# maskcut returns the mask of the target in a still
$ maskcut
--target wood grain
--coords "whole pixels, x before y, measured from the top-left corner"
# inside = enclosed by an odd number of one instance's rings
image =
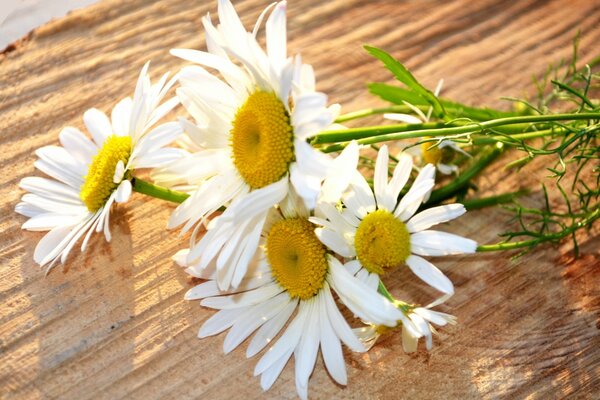
[[[65,125],[82,126],[81,113],[93,106],[108,112],[115,101],[132,93],[138,71],[146,60],[152,60],[153,76],[183,65],[167,53],[173,47],[201,48],[204,44],[200,18],[207,12],[216,12],[216,2],[172,0],[156,2],[106,0],[41,27],[0,57],[0,232],[0,399],[46,398],[50,399],[295,398],[293,367],[289,364],[274,387],[264,395],[252,371],[257,359],[245,360],[244,345],[225,357],[221,351],[223,335],[199,341],[196,330],[213,312],[182,299],[192,282],[168,257],[185,245],[177,233],[164,230],[172,206],[137,195],[113,217],[113,244],[107,245],[98,236],[88,254],[71,257],[67,272],[55,271],[46,278],[32,260],[33,248],[43,234],[20,231],[25,218],[12,212],[22,193],[16,186],[22,177],[34,174],[34,149],[57,142],[58,131]],[[432,352],[404,355],[399,335],[386,336],[367,355],[347,354],[349,387],[335,386],[319,360],[309,386],[312,398],[600,398],[600,265],[597,236],[581,235],[583,258],[572,262],[568,243],[560,248],[544,247],[513,262],[505,253],[439,259],[437,263],[455,283],[457,292],[444,310],[458,315],[459,325],[442,329]],[[360,49],[364,42],[383,47],[405,62],[426,85],[433,87],[441,77],[445,79],[444,95],[464,102],[501,106],[500,96],[531,95],[530,76],[542,73],[548,64],[570,56],[572,37],[581,28],[583,61],[598,54],[600,39],[600,3],[596,1],[406,1],[291,1],[288,7],[289,50],[315,66],[319,88],[348,111],[381,104],[365,92],[365,81],[391,81],[389,74]],[[494,242],[508,215],[498,210],[472,213],[451,226],[452,231],[485,242]],[[506,190],[543,179],[543,170],[512,178],[500,170],[479,180],[483,194]],[[389,278],[392,290],[422,304],[434,296],[404,270]],[[236,7],[249,27],[268,1],[236,1]],[[528,200],[539,201],[539,193]]]

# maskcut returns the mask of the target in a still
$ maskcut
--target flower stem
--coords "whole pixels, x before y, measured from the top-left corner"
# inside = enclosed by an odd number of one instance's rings
[[[548,129],[538,131],[528,132],[510,135],[498,136],[492,136],[473,138],[473,145],[480,145],[491,144],[496,142],[501,141],[508,145],[517,145],[521,144],[521,141],[531,139],[543,137],[562,133],[567,131],[565,129],[560,128]]]
[[[171,190],[134,177],[132,180],[133,191],[140,193],[156,198],[176,203],[181,203],[186,200],[189,196],[188,194],[183,192]]]
[[[480,209],[496,205],[508,203],[512,201],[516,198],[529,193],[529,190],[518,190],[520,191],[511,192],[498,195],[494,196],[484,197],[476,199],[471,199],[462,201],[462,203],[468,211]]]
[[[484,149],[476,162],[464,171],[455,179],[447,185],[433,191],[427,203],[430,204],[436,204],[454,196],[468,185],[472,179],[497,158],[503,152],[503,144],[498,142],[495,146],[491,146]]]
[[[520,116],[501,118],[458,126],[418,129],[409,124],[388,125],[359,128],[353,128],[327,131],[314,136],[309,140],[311,144],[339,143],[322,149],[325,153],[342,150],[345,146],[341,143],[356,140],[360,144],[372,144],[381,142],[414,138],[420,138],[425,136],[434,137],[476,133],[481,133],[487,129],[500,127],[508,125],[540,123],[569,120],[587,120],[600,119],[600,113],[577,113],[561,114]],[[427,124],[415,124],[420,128]],[[426,123],[430,124],[441,124],[439,123]]]
[[[600,219],[600,208],[596,207],[593,211],[589,213],[587,217],[580,221],[572,224],[571,226],[558,232],[538,237],[534,239],[512,242],[503,242],[495,244],[485,245],[481,245],[477,247],[477,252],[486,252],[517,249],[527,247],[532,247],[545,242],[556,242],[572,234],[577,230],[591,225],[595,220]]]

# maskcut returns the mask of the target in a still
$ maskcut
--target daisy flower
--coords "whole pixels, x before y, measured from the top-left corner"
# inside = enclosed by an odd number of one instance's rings
[[[109,228],[110,209],[113,203],[123,203],[129,200],[132,191],[131,174],[135,169],[159,167],[181,156],[179,149],[163,148],[176,139],[181,132],[181,126],[175,121],[152,127],[179,103],[175,97],[159,105],[174,81],[167,82],[167,73],[153,86],[147,72],[150,64],[146,64],[140,73],[133,99],[125,98],[113,108],[110,120],[104,113],[94,108],[84,112],[83,120],[91,139],[76,128],[66,127],[60,132],[59,139],[62,146],[47,146],[37,150],[35,154],[39,157],[34,166],[51,178],[27,177],[21,180],[20,187],[28,192],[15,207],[17,212],[29,218],[21,228],[33,231],[49,231],[38,243],[34,252],[34,260],[48,271],[59,261],[64,263],[72,249],[82,237],[81,252],[85,251],[92,232],[103,232],[107,241],[112,240]]]
[[[458,167],[450,163],[454,157],[454,152],[458,152],[470,157],[472,156],[460,148],[454,141],[447,139],[443,139],[436,141],[429,140],[422,143],[417,147],[410,147],[407,152],[416,157],[420,164],[431,164],[435,165],[438,171],[446,176],[454,173],[458,173]],[[384,118],[395,121],[402,122],[409,124],[419,124],[429,122],[432,114],[432,108],[431,106],[426,114],[418,108],[404,100],[404,104],[411,108],[417,116],[399,113],[388,113],[384,114]],[[443,80],[440,80],[435,90],[435,96],[438,96],[443,85]],[[423,138],[427,140],[432,138]]]
[[[243,262],[230,262],[228,248],[242,248],[244,254],[249,255],[255,252],[268,211],[285,198],[292,189],[300,196],[308,208],[314,207],[323,180],[331,166],[331,158],[312,148],[306,141],[308,137],[329,127],[339,112],[339,105],[327,107],[327,96],[315,91],[315,81],[312,67],[302,64],[299,57],[288,59],[286,47],[286,2],[280,2],[274,5],[266,23],[266,53],[259,45],[256,38],[262,20],[271,8],[267,8],[261,15],[253,31],[247,32],[229,0],[219,0],[218,5],[219,26],[215,27],[208,14],[203,20],[207,41],[208,52],[181,49],[171,50],[172,54],[197,64],[182,69],[177,95],[195,122],[180,120],[183,128],[195,144],[200,150],[153,175],[155,182],[167,186],[196,186],[190,197],[175,210],[168,224],[170,229],[183,225],[182,233],[196,226],[222,206],[227,206],[218,226],[193,245],[187,262],[205,267],[215,258],[219,269],[234,267],[235,273],[219,274],[229,279],[217,279],[221,288],[226,289],[239,284],[247,269],[249,257]],[[208,72],[204,67],[218,70],[223,80]]]
[[[388,183],[388,146],[382,146],[377,157],[374,175],[374,194],[364,178],[357,171],[347,191],[342,197],[343,208],[324,202],[318,204],[316,211],[317,216],[310,219],[321,227],[315,231],[322,242],[342,257],[355,258],[346,265],[359,271],[356,273],[375,288],[379,283],[379,277],[389,269],[405,264],[421,279],[441,292],[449,294],[454,292],[452,282],[436,267],[420,256],[437,256],[475,252],[477,244],[472,240],[441,231],[429,230],[431,226],[457,218],[466,211],[462,204],[450,204],[430,208],[415,214],[425,197],[429,195],[434,185],[435,166],[429,164],[422,168],[409,191],[398,201],[399,194],[409,178],[412,168],[412,157],[402,154]]]
[[[402,328],[402,342],[404,351],[408,353],[415,352],[417,349],[419,337],[426,337],[426,349],[431,351],[432,345],[432,334],[437,333],[433,325],[442,326],[449,324],[456,324],[456,317],[449,314],[431,310],[434,307],[446,301],[451,295],[446,295],[424,307],[412,307],[406,316],[410,320],[409,324],[403,323]],[[381,335],[391,330],[389,327],[373,324],[369,324],[366,326],[352,329],[368,351],[373,346]]]
[[[420,337],[425,337],[427,350],[431,350],[432,346],[432,334],[437,333],[433,325],[442,326],[449,324],[456,325],[456,317],[449,314],[432,310],[432,308],[445,302],[451,295],[445,295],[425,307],[417,307],[412,309],[408,316],[416,328],[418,335],[414,335],[414,330],[406,329],[403,325],[402,334],[402,340],[404,351],[408,353],[417,351],[418,341]]]
[[[336,305],[332,291],[336,293],[341,302],[360,318],[385,326],[395,326],[404,316],[393,304],[352,275],[328,250],[314,234],[315,226],[308,220],[309,214],[302,201],[284,201],[279,209],[273,209],[263,230],[263,241],[254,263],[237,288],[221,292],[216,281],[216,265],[212,262],[208,268],[199,268],[196,264],[186,268],[189,274],[209,280],[189,290],[185,299],[202,299],[201,305],[220,310],[203,324],[199,332],[200,337],[214,335],[229,329],[223,347],[225,353],[230,352],[256,331],[248,346],[246,355],[251,358],[283,332],[279,338],[257,363],[254,373],[261,376],[261,386],[265,391],[270,388],[293,354],[295,361],[296,390],[301,398],[306,399],[308,395],[308,380],[314,368],[319,347],[327,369],[336,382],[345,385],[347,378],[341,345],[342,341],[353,351],[364,352],[365,348],[355,335]],[[185,252],[177,256],[178,263],[189,266]]]

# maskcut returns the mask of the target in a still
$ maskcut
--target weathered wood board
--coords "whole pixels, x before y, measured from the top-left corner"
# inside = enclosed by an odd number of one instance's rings
[[[290,363],[272,389],[264,395],[252,372],[257,359],[245,360],[244,345],[225,357],[221,351],[223,336],[198,340],[197,329],[213,312],[182,299],[192,282],[169,258],[186,243],[176,233],[164,230],[172,206],[137,195],[113,219],[113,242],[108,246],[98,235],[88,254],[71,257],[66,274],[58,270],[46,277],[32,260],[33,248],[43,234],[20,231],[25,218],[12,212],[22,193],[16,186],[22,177],[34,174],[35,148],[56,143],[59,130],[66,125],[82,126],[81,115],[90,106],[109,111],[115,101],[132,93],[137,73],[146,60],[152,60],[153,77],[183,64],[167,53],[171,47],[204,47],[200,18],[207,12],[216,12],[216,1],[105,1],[43,26],[0,56],[0,379],[0,398],[127,399],[212,398],[295,398],[293,367]],[[458,316],[459,325],[441,329],[433,351],[404,355],[399,335],[387,336],[367,354],[347,354],[349,386],[334,385],[319,359],[308,390],[312,398],[600,398],[600,265],[597,236],[581,235],[582,259],[571,261],[568,243],[560,248],[544,247],[513,262],[506,253],[447,258],[436,262],[456,284],[456,294],[444,309]],[[444,77],[444,95],[475,104],[502,105],[499,97],[532,94],[531,75],[542,73],[548,64],[570,56],[572,39],[581,28],[583,61],[600,52],[600,1],[408,1],[314,0],[290,2],[288,9],[289,52],[301,52],[305,61],[315,65],[319,88],[348,111],[383,104],[366,94],[365,81],[391,81],[389,74],[360,48],[364,42],[383,47],[405,62],[424,83],[431,87]],[[470,213],[449,228],[483,242],[494,242],[508,215],[498,210]],[[510,179],[500,170],[478,180],[484,194],[509,189],[543,178],[544,171]],[[433,296],[409,272],[399,271],[390,281],[391,289],[423,304]],[[248,27],[253,23],[267,1],[249,0],[235,3]]]

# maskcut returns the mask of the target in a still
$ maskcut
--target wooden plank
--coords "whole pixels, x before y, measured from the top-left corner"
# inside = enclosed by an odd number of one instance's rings
[[[22,193],[16,186],[22,177],[34,174],[34,149],[57,142],[57,134],[64,125],[82,126],[81,113],[93,106],[108,112],[117,99],[131,94],[138,71],[146,60],[152,60],[153,77],[183,64],[167,53],[173,47],[201,48],[204,44],[200,18],[208,11],[215,13],[216,2],[106,0],[35,30],[31,37],[0,57],[0,196],[3,200],[0,215],[0,398],[258,398],[262,391],[252,372],[257,359],[246,360],[243,346],[225,357],[221,352],[223,336],[200,340],[196,338],[197,329],[213,312],[181,298],[192,282],[168,257],[186,244],[176,233],[163,230],[172,206],[137,196],[113,217],[113,244],[107,245],[98,236],[87,254],[72,257],[66,273],[55,272],[45,277],[32,260],[33,248],[42,235],[19,230],[25,219],[12,211]],[[600,385],[600,275],[597,237],[582,235],[582,259],[569,262],[569,244],[558,249],[546,247],[511,263],[506,254],[446,258],[436,262],[454,281],[457,293],[444,309],[458,316],[459,325],[442,329],[433,351],[404,355],[399,335],[386,336],[367,354],[347,354],[349,387],[334,385],[319,360],[309,386],[312,398],[553,398],[558,397],[597,398]],[[600,3],[596,1],[441,1],[415,2],[335,0],[324,3],[314,0],[288,4],[289,49],[316,67],[319,88],[348,111],[381,104],[365,92],[365,81],[391,81],[390,76],[360,48],[365,43],[383,47],[405,62],[425,84],[431,87],[444,77],[444,95],[475,104],[503,105],[499,97],[530,95],[530,76],[544,71],[548,63],[570,56],[572,36],[581,28],[583,61],[597,54],[600,37]],[[501,211],[472,213],[451,226],[455,232],[489,243],[505,226],[506,215]],[[501,191],[542,180],[544,171],[509,180],[501,169],[479,181],[484,193]],[[391,289],[424,304],[434,296],[404,270],[390,278]],[[288,365],[266,398],[296,398],[292,365]],[[236,7],[249,27],[267,2],[249,0],[236,2]]]

